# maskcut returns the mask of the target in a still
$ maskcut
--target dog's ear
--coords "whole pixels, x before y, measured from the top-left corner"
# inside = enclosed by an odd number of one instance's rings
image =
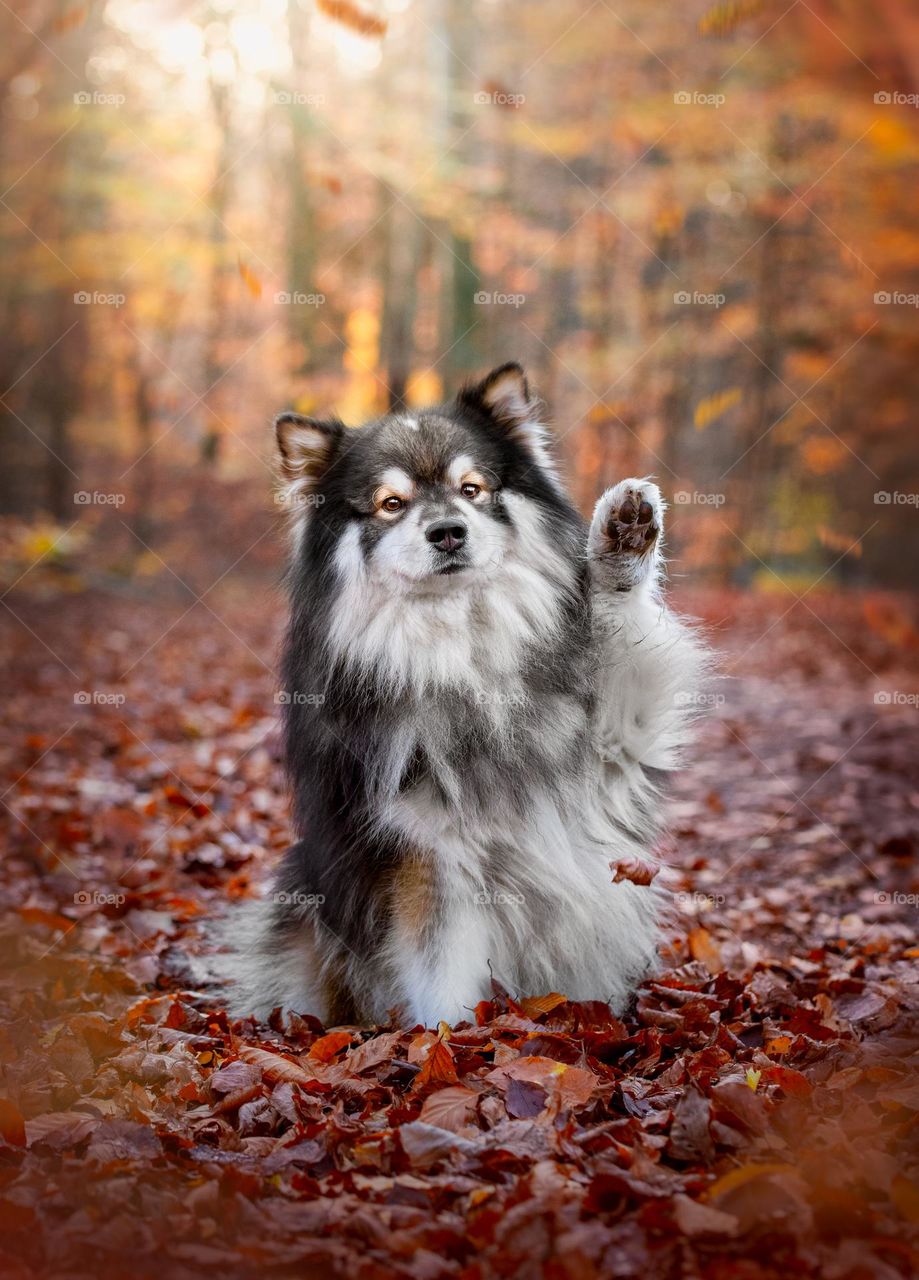
[[[297,494],[313,494],[337,454],[344,432],[344,425],[336,420],[318,420],[288,411],[277,416],[274,423],[283,477]]]
[[[554,468],[549,451],[547,434],[539,419],[539,406],[537,400],[532,396],[524,370],[518,362],[509,362],[494,369],[479,382],[465,386],[457,397],[458,408],[470,408],[489,418],[497,429],[529,450],[544,469],[554,475]]]

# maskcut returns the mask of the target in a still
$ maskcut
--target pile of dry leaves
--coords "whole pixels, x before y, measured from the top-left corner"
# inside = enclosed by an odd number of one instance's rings
[[[719,639],[736,677],[717,696],[695,768],[679,784],[669,879],[676,903],[668,955],[627,1018],[556,993],[509,993],[496,980],[493,994],[456,1027],[325,1028],[309,1016],[277,1015],[269,1026],[230,1021],[208,979],[206,921],[252,892],[288,838],[283,784],[276,756],[272,613],[231,601],[182,613],[76,600],[66,624],[41,602],[18,602],[4,629],[13,669],[2,748],[3,881],[0,1202],[1,1270],[12,1277],[199,1277],[201,1272],[374,1277],[816,1276],[888,1280],[917,1274],[919,1222],[916,939],[919,711],[903,697],[915,632],[888,634],[856,600],[796,609],[760,641],[780,611],[769,601],[702,600],[709,617],[734,619]]]

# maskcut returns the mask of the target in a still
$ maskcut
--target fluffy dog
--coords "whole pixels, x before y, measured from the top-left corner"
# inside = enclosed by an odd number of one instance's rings
[[[460,1021],[489,990],[492,970],[511,990],[605,999],[620,1011],[655,961],[660,898],[642,874],[613,883],[610,862],[648,863],[662,823],[661,779],[681,759],[704,669],[704,646],[662,602],[660,590],[663,501],[650,480],[624,479],[599,498],[589,529],[565,493],[522,368],[507,363],[442,407],[384,416],[359,430],[286,412],[275,422],[282,469],[296,524],[291,571],[291,616],[283,665],[286,753],[298,840],[285,854],[272,891],[238,945],[231,1008],[265,1018],[276,1005],[314,1014],[327,1023],[378,1022],[395,1008],[413,1024]]]

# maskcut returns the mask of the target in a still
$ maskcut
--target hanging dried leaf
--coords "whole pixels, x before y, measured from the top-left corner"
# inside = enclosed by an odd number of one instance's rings
[[[386,20],[365,10],[349,0],[317,0],[317,7],[325,16],[358,34],[369,37],[383,37],[389,25]]]
[[[240,258],[238,262],[238,268],[239,274],[251,296],[257,299],[261,297],[263,290],[261,280],[253,270]]]
[[[725,390],[703,399],[696,406],[693,418],[694,425],[697,431],[702,431],[716,419],[741,402],[743,398],[743,391],[739,387]]]

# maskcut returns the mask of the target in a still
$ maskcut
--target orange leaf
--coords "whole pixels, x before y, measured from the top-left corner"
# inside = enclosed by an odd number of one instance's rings
[[[722,971],[724,967],[721,957],[720,948],[715,940],[703,926],[690,931],[688,937],[689,949],[693,958],[701,962],[711,974],[716,974]]]
[[[18,912],[22,919],[29,923],[38,923],[50,928],[68,931],[75,927],[75,921],[62,915],[37,908],[19,907]]]
[[[6,1099],[0,1099],[0,1134],[8,1144],[25,1147],[26,1139],[24,1120],[15,1104]]]
[[[889,599],[878,596],[865,598],[863,605],[864,616],[871,630],[896,647],[915,647],[919,639],[919,635],[913,627],[909,616],[900,605]]]
[[[774,1173],[795,1173],[795,1167],[786,1163],[770,1162],[757,1164],[748,1164],[732,1170],[718,1179],[705,1189],[704,1196],[705,1200],[713,1200],[731,1192],[750,1181],[759,1177]]]
[[[432,1084],[452,1085],[459,1083],[452,1052],[441,1036],[431,1048],[413,1082],[412,1089],[416,1090]]]
[[[775,1065],[762,1069],[762,1079],[764,1083],[778,1085],[788,1096],[801,1097],[808,1097],[813,1091],[813,1086],[806,1076],[794,1069],[780,1065]]]
[[[890,1192],[891,1198],[902,1217],[915,1224],[919,1224],[919,1185],[898,1173],[892,1180]]]
[[[342,1031],[336,1031],[325,1035],[315,1041],[309,1050],[307,1057],[326,1063],[332,1061],[339,1052],[351,1044],[352,1037],[350,1033]]]
[[[262,284],[260,279],[252,269],[239,258],[238,265],[239,274],[252,297],[256,298],[260,298],[262,294]]]
[[[556,992],[551,992],[543,996],[525,998],[520,1001],[520,1005],[527,1017],[534,1018],[550,1012],[561,1004],[566,1002],[567,997]]]
[[[387,21],[362,9],[350,0],[317,0],[317,7],[325,16],[359,34],[367,36],[382,37],[386,32],[388,25]]]

